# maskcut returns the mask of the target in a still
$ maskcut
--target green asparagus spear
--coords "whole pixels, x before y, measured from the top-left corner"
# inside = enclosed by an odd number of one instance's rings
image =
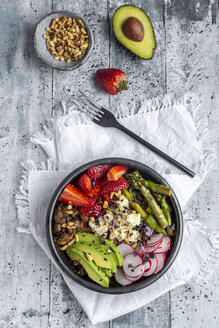
[[[153,212],[149,206],[146,208],[146,212],[149,214],[153,215]]]
[[[158,222],[152,215],[148,215],[144,221],[145,222],[152,228],[156,231],[156,232],[161,233],[164,235],[167,235],[166,231],[162,228]]]
[[[128,200],[132,208],[137,211],[137,212],[141,214],[142,219],[144,220],[148,215],[142,208],[139,204],[135,202],[131,194],[127,189],[125,189],[122,191],[125,196]]]
[[[139,189],[142,194],[146,199],[148,203],[149,206],[153,212],[160,224],[163,229],[165,229],[168,225],[168,223],[161,209],[154,198],[151,194],[149,190],[149,189],[142,185],[141,186],[140,184]]]
[[[155,193],[153,194],[155,198],[159,203],[164,214],[167,220],[169,226],[173,225],[172,224],[172,220],[170,215],[170,211],[171,209],[165,198],[166,197],[158,193]]]
[[[156,192],[170,196],[172,192],[172,189],[166,186],[159,184],[157,184],[151,181],[143,179],[139,172],[135,170],[133,174],[129,174],[128,176],[134,175],[134,177],[146,187],[150,189],[154,192]]]
[[[163,229],[165,229],[168,225],[168,223],[161,209],[154,198],[151,194],[148,188],[147,188],[138,181],[135,177],[135,175],[133,175],[129,174],[129,179],[134,187],[137,189],[139,189],[141,193],[145,198],[146,199],[149,206],[153,212],[160,224]]]
[[[164,214],[167,220],[169,226],[173,225],[172,224],[172,221],[171,216],[169,210],[169,206],[164,197],[162,197],[161,200],[161,207]]]
[[[133,198],[131,193],[126,189],[125,188],[122,192],[128,200],[132,208],[136,210],[139,214],[140,213],[143,220],[145,222],[152,228],[157,232],[162,234],[167,235],[166,231],[163,229],[162,228],[158,222],[152,215],[148,215],[142,208],[139,204],[135,202]]]

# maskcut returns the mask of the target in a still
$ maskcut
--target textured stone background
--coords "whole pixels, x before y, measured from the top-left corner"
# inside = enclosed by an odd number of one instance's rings
[[[27,328],[54,327],[67,328],[92,326],[83,311],[67,288],[60,275],[31,236],[16,233],[15,229],[17,224],[14,202],[14,196],[21,172],[20,161],[28,157],[38,161],[44,159],[44,154],[36,147],[28,142],[31,135],[45,119],[54,115],[61,99],[68,100],[75,91],[82,89],[95,93],[95,99],[106,107],[115,106],[123,99],[129,102],[170,92],[182,93],[186,91],[196,92],[202,101],[201,116],[205,117],[209,125],[208,144],[218,151],[219,93],[219,13],[217,0],[151,0],[127,1],[143,8],[149,15],[154,26],[158,45],[154,58],[150,61],[144,61],[131,54],[116,41],[112,32],[112,14],[117,7],[128,2],[121,0],[80,0],[76,1],[68,0],[1,0],[0,5],[0,56],[1,95],[0,154],[0,197],[1,201],[0,218],[1,222],[0,237],[1,261],[0,272],[0,327]],[[219,293],[218,288],[218,277],[216,273],[204,288],[181,287],[164,295],[150,304],[134,312],[107,323],[97,325],[98,328],[115,327],[125,328],[130,327],[194,328],[219,327],[218,316]],[[49,13],[60,9],[65,9],[77,12],[87,18],[94,32],[96,42],[92,58],[77,71],[67,72],[53,70],[38,59],[33,48],[32,37],[36,25],[40,18]],[[212,229],[219,228],[218,214],[219,210],[219,168],[217,161],[202,185],[190,201],[187,207],[193,219],[199,219]],[[93,77],[98,67],[118,67],[125,71],[131,82],[130,91],[117,97],[109,97],[98,90]]]

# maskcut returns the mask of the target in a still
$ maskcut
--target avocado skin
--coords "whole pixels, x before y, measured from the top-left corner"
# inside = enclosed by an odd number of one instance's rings
[[[139,57],[145,60],[149,60],[152,59],[156,48],[156,40],[153,26],[147,14],[140,8],[136,6],[130,5],[125,5],[118,7],[114,14],[113,19],[113,28],[114,34],[118,41],[125,47],[133,53]],[[121,25],[121,30],[123,35],[121,38],[119,37],[117,31],[115,27],[115,22],[116,16],[120,10],[120,9],[124,9],[128,8],[132,7],[133,9],[143,13],[148,21],[150,22],[151,36],[154,42],[154,43],[151,49],[151,54],[146,56],[137,50],[129,47],[129,41],[131,45],[131,40],[125,40],[125,36],[123,30],[122,32],[122,27]],[[144,40],[140,41],[142,42],[136,42],[141,45],[142,45],[142,49],[144,45]],[[141,19],[139,19],[140,18],[134,15],[136,14],[131,14],[131,16],[132,16],[138,18],[142,23]],[[130,16],[129,14],[126,18],[129,18]]]
[[[92,280],[104,287],[109,287],[109,279],[106,275],[93,261],[89,262],[86,257],[84,253],[79,250],[75,248],[68,248],[66,251],[67,255],[73,260],[77,260],[83,267],[87,273],[91,280]]]
[[[118,266],[122,266],[124,262],[124,260],[119,250],[113,243],[106,239],[100,240],[102,239],[94,234],[88,233],[78,232],[77,235],[79,239],[79,242],[83,242],[92,243],[100,245],[102,241],[106,244],[105,245],[109,247],[115,254],[115,256],[112,254]]]
[[[75,249],[75,248],[85,253],[88,253],[93,259],[93,260],[97,266],[104,268],[115,270],[116,270],[116,264],[113,257],[108,253],[106,248],[101,245],[99,245],[91,243],[82,242],[78,242],[71,245],[70,248]]]

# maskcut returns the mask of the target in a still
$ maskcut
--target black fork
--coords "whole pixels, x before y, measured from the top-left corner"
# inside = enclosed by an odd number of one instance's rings
[[[76,107],[82,112],[89,116],[92,121],[99,125],[103,127],[111,127],[116,128],[120,130],[136,140],[165,159],[172,164],[193,178],[195,176],[195,172],[194,172],[168,155],[151,144],[134,133],[119,123],[113,114],[95,102],[82,92],[80,91],[83,97],[79,100],[74,99],[72,100]]]

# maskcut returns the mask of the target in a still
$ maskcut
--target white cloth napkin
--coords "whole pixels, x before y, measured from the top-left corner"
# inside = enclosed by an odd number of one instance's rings
[[[59,117],[49,120],[42,131],[37,132],[32,138],[32,142],[41,145],[48,156],[48,163],[43,163],[37,167],[32,161],[25,161],[24,168],[19,190],[16,195],[16,201],[19,223],[18,231],[31,233],[50,259],[55,264],[48,247],[45,235],[45,219],[48,203],[57,186],[67,174],[85,162],[104,157],[117,157],[132,158],[152,167],[164,176],[173,188],[179,199],[182,208],[204,179],[207,169],[213,158],[213,152],[203,146],[206,127],[203,121],[197,116],[199,105],[193,94],[187,94],[179,98],[171,96],[160,97],[144,101],[138,110],[121,105],[116,114],[121,123],[152,143],[159,148],[197,172],[195,178],[188,177],[147,149],[122,133],[114,129],[105,129],[95,125],[73,107],[63,104],[64,112]],[[109,320],[135,310],[177,286],[187,283],[194,283],[201,284],[214,269],[214,263],[218,256],[218,232],[208,233],[206,228],[196,222],[189,221],[187,213],[187,220],[184,215],[184,233],[183,242],[179,253],[174,263],[164,276],[146,289],[129,294],[129,302],[126,302],[126,295],[106,295],[87,290],[74,282],[57,267],[62,274],[68,286],[84,309],[93,324]]]

